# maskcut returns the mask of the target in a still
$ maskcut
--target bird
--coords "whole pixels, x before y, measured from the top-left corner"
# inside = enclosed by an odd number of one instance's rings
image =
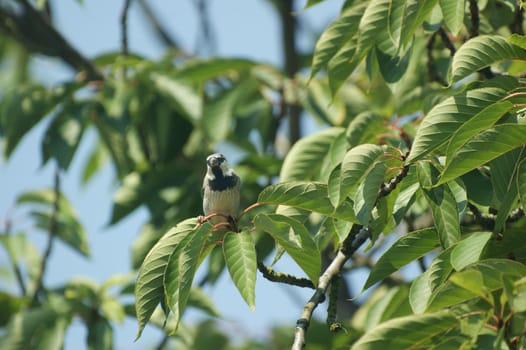
[[[222,153],[215,153],[208,156],[206,160],[207,169],[203,183],[203,207],[204,215],[218,214],[224,218],[218,217],[211,220],[213,224],[223,221],[227,219],[230,224],[234,224],[236,221],[239,207],[240,197],[240,178],[229,165],[228,161]]]

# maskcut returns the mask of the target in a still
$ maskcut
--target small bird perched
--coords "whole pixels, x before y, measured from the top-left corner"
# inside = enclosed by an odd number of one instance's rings
[[[206,161],[207,165],[207,170],[203,184],[203,208],[205,216],[212,214],[220,214],[228,217],[228,221],[231,223],[235,222],[238,213],[240,197],[240,177],[230,168],[226,159],[221,153],[216,153],[208,156]],[[213,220],[212,223],[216,223],[225,220]]]

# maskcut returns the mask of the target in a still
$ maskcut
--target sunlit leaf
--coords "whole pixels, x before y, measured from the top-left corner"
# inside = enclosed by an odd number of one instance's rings
[[[208,222],[196,229],[197,220],[193,218],[184,221],[180,223],[165,234],[150,251],[144,260],[139,271],[135,287],[135,303],[136,315],[139,327],[137,337],[139,338],[146,324],[152,315],[154,310],[165,297],[164,284],[164,278],[165,272],[169,259],[175,248],[180,243],[187,237],[192,234],[197,230],[201,230],[203,226],[209,229],[212,227]]]
[[[415,348],[416,344],[421,348],[435,344],[434,338],[458,326],[459,322],[455,316],[448,311],[438,311],[440,312],[426,314],[406,316],[405,317],[395,318],[381,324],[367,332],[355,343],[351,346],[351,350],[374,350],[397,349],[406,349]]]
[[[277,214],[259,214],[254,218],[254,223],[257,228],[270,234],[285,250],[305,273],[314,284],[316,284],[321,270],[321,258],[320,253],[311,235],[303,224],[291,218]]]
[[[463,21],[465,12],[465,0],[439,0],[440,7],[441,7],[445,22],[451,32],[455,35],[459,33],[463,25]]]
[[[346,135],[350,146],[353,147],[357,146],[361,144],[370,143],[374,144],[378,142],[378,136],[382,131],[387,132],[387,119],[382,115],[369,111],[358,114],[351,122],[346,131]]]
[[[280,178],[282,182],[294,180],[307,180],[316,179],[320,171],[323,157],[326,155],[334,139],[344,132],[343,128],[333,127],[302,138],[296,142],[287,155],[283,163],[280,174]]]
[[[471,90],[451,97],[435,105],[423,120],[417,131],[411,152],[407,162],[413,162],[432,152],[449,140],[453,134],[460,126],[489,105],[495,103],[506,95],[506,91],[501,88],[489,87]]]
[[[486,130],[473,137],[468,141],[454,153],[441,175],[439,184],[445,183],[470,171],[502,155],[526,144],[526,125],[508,124],[501,124]]]
[[[186,307],[191,290],[193,279],[198,266],[201,260],[201,252],[207,237],[211,230],[211,224],[207,222],[195,229],[178,243],[169,255],[167,263],[164,271],[163,282],[167,306],[173,313],[176,321],[180,320]],[[177,321],[175,327],[177,330]],[[153,251],[157,245],[151,250]]]
[[[297,208],[303,209],[352,222],[356,220],[353,211],[345,207],[339,207],[337,211],[331,203],[328,197],[327,185],[315,182],[298,182],[285,182],[269,186],[262,191],[258,198],[258,202],[262,203],[291,206]]]
[[[452,63],[452,72],[450,82],[451,84],[481,69],[489,66],[494,63],[504,60],[510,60],[517,59],[526,60],[526,51],[518,46],[512,44],[506,39],[502,37],[494,35],[481,35],[473,38],[462,45],[454,55]],[[464,1],[456,1],[449,1],[455,3],[463,3]]]
[[[233,281],[241,295],[252,311],[255,310],[255,295],[256,273],[257,267],[255,246],[250,233],[247,229],[239,233],[229,232],[225,237],[223,243],[223,250],[227,268]]]
[[[470,264],[474,263],[480,259],[483,250],[489,240],[492,236],[492,232],[476,232],[471,234],[467,237],[458,242],[454,247],[451,253],[451,264],[455,270],[459,271]]]

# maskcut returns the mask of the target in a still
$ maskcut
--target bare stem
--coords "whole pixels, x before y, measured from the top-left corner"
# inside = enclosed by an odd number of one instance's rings
[[[54,193],[53,206],[50,218],[48,230],[48,238],[46,246],[41,261],[39,273],[36,278],[36,282],[33,296],[31,298],[31,302],[30,304],[32,308],[38,304],[38,297],[43,288],[43,280],[46,270],[48,261],[52,251],[54,240],[56,236],[58,227],[57,218],[58,213],[59,209],[60,193],[60,178],[58,166],[55,171],[54,180]]]

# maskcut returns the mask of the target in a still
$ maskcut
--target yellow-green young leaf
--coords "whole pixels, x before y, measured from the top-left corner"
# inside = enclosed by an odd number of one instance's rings
[[[340,190],[339,203],[343,202],[360,184],[363,179],[368,176],[371,171],[375,168],[377,162],[383,159],[384,157],[385,148],[377,145],[369,144],[363,144],[353,148],[346,153],[341,165],[340,176],[339,178],[331,177],[331,180],[336,180],[340,181]],[[328,187],[332,187],[330,183]]]
[[[179,67],[175,73],[175,77],[198,84],[202,84],[209,80],[215,79],[220,77],[236,75],[243,71],[245,71],[255,66],[254,62],[246,59],[230,58],[225,58],[213,57],[215,58],[203,59],[197,59],[189,60]]]
[[[344,132],[344,128],[333,127],[302,138],[296,142],[287,155],[283,163],[280,174],[280,178],[283,182],[295,180],[307,180],[316,179],[319,175],[322,163],[329,150],[332,143],[340,134]]]
[[[427,228],[420,230],[411,232],[398,239],[379,259],[373,267],[363,288],[364,291],[376,283],[382,280],[406,265],[414,261],[423,256],[440,245],[436,230],[432,228]]]
[[[164,271],[163,280],[164,290],[166,298],[166,303],[169,309],[173,312],[176,323],[174,329],[174,333],[177,328],[178,323],[182,316],[188,300],[191,289],[194,276],[198,266],[202,260],[201,254],[203,246],[211,230],[212,226],[208,221],[188,234],[177,244],[170,254]]]
[[[170,230],[157,242],[146,256],[140,268],[135,287],[135,306],[139,329],[138,330],[137,338],[141,336],[142,331],[149,320],[158,304],[165,299],[164,284],[164,277],[169,258],[176,246],[184,240],[189,235],[193,234],[196,230],[197,220],[193,218],[182,222]],[[210,223],[205,223],[208,227],[211,228]]]
[[[227,267],[232,280],[243,298],[251,310],[255,310],[255,295],[256,273],[257,266],[255,246],[249,230],[244,230],[239,233],[231,232],[227,233],[223,242],[223,252]]]
[[[409,349],[413,348],[417,345],[421,348],[429,348],[435,345],[435,337],[439,336],[459,326],[459,322],[455,316],[449,311],[440,311],[435,313],[406,316],[392,319],[386,322],[382,323],[365,333],[357,342],[352,345],[351,350],[374,350],[397,349]]]
[[[454,157],[455,152],[473,137],[479,133],[490,128],[509,111],[513,108],[513,104],[509,101],[502,101],[489,105],[473,117],[460,126],[454,133],[449,142],[446,154],[446,164],[449,164]]]
[[[508,87],[504,88],[496,87],[483,87],[485,88],[474,89],[448,98],[434,106],[426,116],[417,130],[411,151],[407,161],[411,163],[421,158],[434,151],[450,139],[455,131],[465,122],[489,105],[494,103],[506,96]]]
[[[455,35],[459,33],[463,25],[463,21],[465,12],[465,0],[440,0],[439,2],[441,7],[445,22],[450,31]]]
[[[510,124],[499,124],[476,135],[469,140],[452,155],[451,160],[444,169],[441,175],[439,184],[442,184],[462,175],[500,156],[526,144],[526,125]]]
[[[452,63],[452,71],[450,83],[456,82],[475,72],[492,64],[503,60],[526,59],[526,51],[520,47],[510,43],[506,38],[494,35],[481,35],[471,39],[461,46],[454,56]]]
[[[417,176],[426,200],[430,208],[440,241],[443,248],[447,248],[451,246],[459,240],[461,234],[458,207],[454,196],[447,184],[442,185],[438,187],[428,187],[437,181],[438,173],[435,167],[428,163],[421,162],[417,164]]]
[[[492,291],[498,290],[503,288],[503,279],[507,279],[511,281],[516,281],[526,275],[526,266],[521,263],[512,260],[504,259],[489,259],[482,260],[467,266],[461,273],[468,271],[474,271],[479,272],[483,280],[483,285],[487,290]],[[438,310],[479,297],[479,294],[464,288],[458,287],[458,285],[450,281],[447,281],[436,289],[428,305],[428,311],[433,311]]]
[[[254,219],[254,224],[257,228],[270,234],[275,240],[292,258],[305,273],[312,282],[316,285],[321,271],[321,258],[319,250],[311,235],[303,224],[289,217],[277,214],[259,214]]]
[[[458,242],[453,248],[451,255],[451,264],[455,270],[460,271],[465,267],[479,260],[480,257],[485,246],[492,236],[492,232],[475,232]]]
[[[451,253],[453,248],[451,247],[443,251],[437,255],[424,273],[420,275],[412,282],[409,295],[409,301],[413,312],[418,314],[425,312],[436,289],[446,281],[453,269],[452,268],[450,260]]]

